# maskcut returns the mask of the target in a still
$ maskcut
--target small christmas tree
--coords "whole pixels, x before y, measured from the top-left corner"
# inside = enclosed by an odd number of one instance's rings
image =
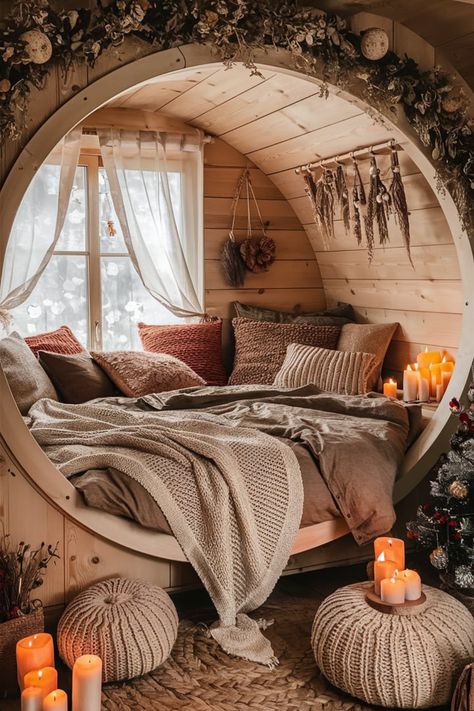
[[[469,407],[462,406],[454,397],[449,404],[451,411],[459,420],[459,427],[450,440],[451,448],[448,454],[442,456],[436,467],[436,478],[431,483],[431,501],[418,508],[416,519],[407,524],[408,538],[415,540],[420,547],[431,550],[430,557],[431,564],[442,573],[444,580],[464,592],[474,592],[474,383],[471,383],[468,392]]]

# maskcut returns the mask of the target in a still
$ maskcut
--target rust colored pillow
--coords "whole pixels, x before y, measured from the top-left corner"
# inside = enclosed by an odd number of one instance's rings
[[[229,384],[272,384],[285,359],[287,348],[292,343],[314,346],[329,349],[335,349],[341,328],[337,325],[319,326],[304,323],[298,324],[275,323],[238,318],[233,320],[235,339],[235,355],[234,368],[229,380]]]
[[[157,392],[162,392],[201,385],[205,384],[204,380],[184,363],[173,357],[163,353],[159,354],[137,351],[115,351],[111,352],[91,352],[92,357],[124,395],[131,397],[138,397]]]
[[[31,336],[24,339],[36,357],[39,351],[44,351],[62,354],[76,354],[86,351],[68,326],[64,325],[54,331],[42,333],[35,336]]]
[[[224,385],[228,382],[222,358],[222,324],[220,320],[206,323],[200,323],[173,325],[147,325],[143,323],[138,323],[139,333],[145,351],[150,351],[156,353],[166,353],[175,357],[185,363],[209,385]]]

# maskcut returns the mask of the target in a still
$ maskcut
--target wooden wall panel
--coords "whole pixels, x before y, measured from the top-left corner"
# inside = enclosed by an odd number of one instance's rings
[[[229,319],[234,316],[232,302],[236,300],[290,311],[296,308],[306,310],[324,307],[325,300],[320,273],[315,256],[303,227],[289,204],[278,189],[268,177],[239,152],[219,138],[205,147],[204,192],[205,252],[205,299],[207,311],[212,315]],[[225,281],[220,261],[222,246],[228,235],[231,224],[232,199],[237,181],[245,165],[251,167],[251,178],[262,216],[268,228],[268,234],[276,241],[276,260],[269,270],[260,274],[247,273],[243,289],[232,289]],[[241,200],[237,210],[236,237],[246,236],[247,210],[245,200]],[[252,226],[259,229],[258,219],[252,205]],[[226,323],[224,340],[229,341],[229,329]]]

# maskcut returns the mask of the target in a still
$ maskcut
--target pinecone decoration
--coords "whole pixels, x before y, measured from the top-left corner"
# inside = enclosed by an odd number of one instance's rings
[[[274,240],[264,235],[261,237],[250,237],[242,241],[240,245],[240,253],[245,264],[248,270],[254,273],[260,273],[266,271],[273,262],[275,258],[276,246]]]
[[[455,585],[463,589],[467,589],[474,588],[474,573],[471,567],[467,565],[462,565],[455,568]]]

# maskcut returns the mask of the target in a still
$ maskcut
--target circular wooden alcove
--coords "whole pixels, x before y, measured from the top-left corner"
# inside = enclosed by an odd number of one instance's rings
[[[446,434],[451,430],[448,400],[463,391],[469,378],[474,352],[472,288],[474,281],[474,258],[468,236],[463,232],[452,197],[437,190],[435,170],[429,157],[402,116],[380,114],[360,99],[356,85],[350,92],[331,86],[329,100],[319,97],[320,81],[292,70],[290,57],[282,51],[259,52],[257,61],[264,78],[252,77],[243,66],[224,71],[206,47],[193,45],[152,54],[115,69],[76,94],[45,121],[21,152],[0,193],[2,256],[17,208],[35,171],[66,132],[81,122],[97,126],[98,110],[147,112],[159,110],[221,138],[267,175],[293,209],[314,250],[320,289],[328,301],[340,299],[354,303],[362,320],[372,321],[400,321],[402,329],[398,337],[399,361],[410,360],[421,345],[431,344],[452,352],[453,345],[457,346],[455,371],[442,403],[408,453],[394,491],[395,503],[407,496],[423,479],[446,444]],[[333,252],[324,251],[309,214],[301,179],[293,169],[303,163],[382,141],[394,137],[401,147],[406,183],[419,190],[421,202],[412,210],[418,238],[414,243],[415,271],[414,275],[401,247],[378,251],[370,272],[364,252],[349,249],[342,235]],[[137,552],[170,560],[186,560],[174,537],[150,532],[126,521],[85,507],[73,486],[59,474],[28,431],[10,393],[6,379],[0,369],[0,416],[3,444],[9,457],[35,488],[64,515],[96,535]],[[296,543],[295,553],[330,541],[348,532],[344,524],[329,522]],[[194,91],[192,111],[189,93],[184,97],[184,88]],[[429,336],[436,322],[437,341]],[[262,137],[270,137],[271,144],[262,144]],[[240,118],[234,102],[239,97]]]

